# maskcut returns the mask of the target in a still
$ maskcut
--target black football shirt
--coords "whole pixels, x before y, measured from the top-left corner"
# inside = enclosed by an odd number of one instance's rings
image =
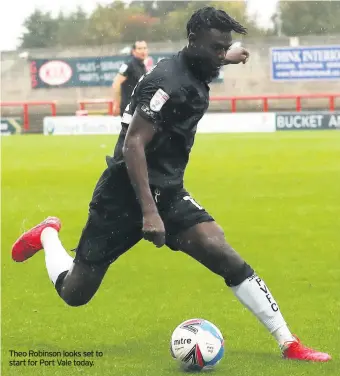
[[[179,54],[169,59],[163,59],[149,72],[142,77],[134,90],[129,104],[122,118],[122,128],[116,146],[113,159],[108,158],[108,163],[125,164],[122,151],[126,133],[135,111],[141,116],[156,125],[158,129],[154,137],[145,150],[150,184],[161,188],[183,186],[184,172],[189,159],[190,152],[193,145],[198,123],[208,108],[209,102],[209,88],[207,84],[196,78],[191,70],[187,58],[182,50]]]
[[[127,78],[121,85],[121,103],[120,110],[121,116],[131,99],[131,95],[140,78],[146,73],[146,68],[142,60],[138,59],[133,56],[128,61],[121,65],[119,72],[122,75]]]

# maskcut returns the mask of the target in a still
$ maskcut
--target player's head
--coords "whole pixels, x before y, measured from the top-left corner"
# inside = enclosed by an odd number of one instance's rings
[[[218,10],[212,7],[205,7],[194,12],[187,24],[188,50],[190,55],[205,72],[201,72],[208,77],[213,78],[218,76],[220,67],[222,66],[226,52],[230,47],[232,43],[232,32],[243,34],[247,34],[247,29],[240,24],[223,10]]]
[[[133,43],[131,52],[133,56],[137,58],[137,59],[144,60],[147,58],[148,54],[148,49],[147,44],[145,41],[141,40],[142,41],[137,41]]]

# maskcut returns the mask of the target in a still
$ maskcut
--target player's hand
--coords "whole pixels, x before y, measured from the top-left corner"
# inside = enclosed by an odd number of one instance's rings
[[[242,62],[244,64],[248,61],[249,57],[249,51],[242,47],[233,47],[228,50],[225,55],[225,60],[230,63],[234,64],[238,64]]]
[[[120,114],[120,103],[119,103],[116,101],[114,101],[113,104],[113,116],[119,116]]]
[[[165,229],[164,224],[158,212],[151,212],[153,213],[144,214],[143,219],[143,238],[151,242],[157,247],[162,247],[165,243]]]

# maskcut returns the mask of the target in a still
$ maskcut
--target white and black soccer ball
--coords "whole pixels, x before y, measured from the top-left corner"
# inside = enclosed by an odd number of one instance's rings
[[[203,319],[190,319],[178,325],[172,334],[171,339],[170,349],[172,357],[180,363],[182,368],[186,370],[197,371],[214,368],[220,361],[224,354],[224,340],[220,331],[215,325],[208,321]]]

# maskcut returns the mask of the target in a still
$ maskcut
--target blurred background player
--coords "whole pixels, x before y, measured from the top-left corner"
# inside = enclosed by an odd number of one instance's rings
[[[112,85],[113,89],[113,98],[114,102],[113,113],[114,116],[122,115],[127,105],[130,101],[131,95],[133,90],[141,76],[146,73],[145,59],[148,57],[148,49],[146,41],[137,41],[132,45],[131,57],[124,63],[121,66],[118,73],[115,78]]]

